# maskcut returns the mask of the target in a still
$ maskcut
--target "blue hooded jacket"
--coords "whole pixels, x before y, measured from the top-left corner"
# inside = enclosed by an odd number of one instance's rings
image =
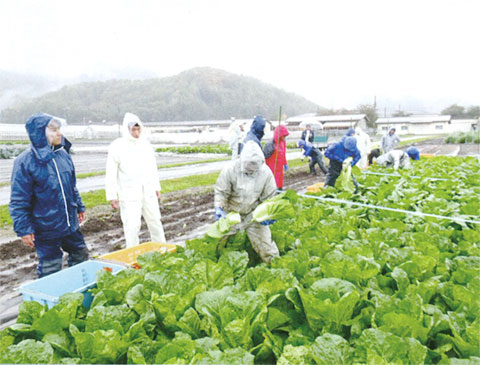
[[[23,152],[15,160],[11,180],[11,195],[9,209],[14,225],[14,230],[19,237],[34,233],[38,239],[50,239],[62,237],[77,231],[79,227],[78,213],[86,210],[76,187],[76,177],[73,162],[68,152],[72,144],[62,137],[62,145],[53,148],[48,144],[45,132],[46,128],[52,117],[44,114],[38,114],[29,118],[26,124],[26,128],[31,142],[30,148]]]
[[[261,116],[256,116],[251,126],[250,130],[247,134],[245,138],[243,143],[245,144],[249,141],[251,140],[257,143],[263,151],[263,148],[261,144],[261,139],[262,139],[264,135],[264,131],[266,124],[266,120]]]
[[[413,159],[414,160],[420,160],[420,153],[418,149],[414,147],[410,147],[405,151],[409,156],[409,157]]]
[[[316,154],[313,152],[317,149],[312,144],[307,142],[307,144],[304,140],[300,140],[299,142],[299,146],[304,150],[303,155],[306,157],[312,156],[313,158],[312,154]]]
[[[355,138],[353,137],[348,137],[341,141],[331,144],[324,153],[325,157],[338,161],[342,163],[349,157],[353,157],[352,161],[351,166],[353,166],[361,159],[361,155],[358,149],[355,144],[354,149],[350,149],[345,148],[345,143],[347,140],[347,138]]]
[[[355,134],[355,130],[353,128],[349,128],[346,133],[342,138],[341,141],[344,142],[347,137],[354,136]]]

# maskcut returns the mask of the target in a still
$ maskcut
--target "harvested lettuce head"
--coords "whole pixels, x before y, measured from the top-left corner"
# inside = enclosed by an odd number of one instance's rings
[[[207,235],[213,238],[220,238],[230,231],[230,227],[241,222],[241,218],[239,213],[235,212],[229,212],[225,218],[221,218],[217,221],[209,226],[207,231]]]
[[[287,198],[286,192],[276,196],[264,202],[257,206],[253,213],[252,220],[258,222],[262,222],[266,220],[277,220],[282,219],[291,218],[296,214],[290,202]]]

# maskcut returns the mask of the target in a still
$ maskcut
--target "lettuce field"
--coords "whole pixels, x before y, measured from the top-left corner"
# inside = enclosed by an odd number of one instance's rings
[[[244,233],[239,233],[225,240],[206,236],[187,242],[187,247],[172,254],[149,253],[139,258],[140,270],[127,269],[115,276],[108,272],[99,272],[92,305],[88,310],[82,307],[82,294],[67,294],[50,310],[36,302],[21,303],[17,324],[0,332],[0,361],[6,363],[161,363],[242,364],[265,363],[290,364],[346,364],[357,363],[380,364],[480,364],[480,323],[479,314],[480,282],[480,215],[480,166],[477,159],[438,157],[414,162],[413,168],[396,176],[359,174],[360,194],[354,195],[328,188],[312,197],[303,197],[290,190],[286,195],[296,214],[272,224],[272,234],[282,255],[269,266],[260,262]],[[402,212],[323,201],[325,197],[416,212],[435,214],[446,218],[406,214]],[[390,170],[372,167],[371,172],[394,173]]]

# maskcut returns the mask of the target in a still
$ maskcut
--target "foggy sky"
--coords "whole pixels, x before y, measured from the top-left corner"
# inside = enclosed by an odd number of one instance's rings
[[[75,77],[79,75],[98,75],[124,69],[156,74],[160,77],[173,75],[193,67],[207,66],[253,77],[303,96],[325,107],[354,107],[361,103],[372,103],[375,95],[379,104],[411,99],[411,107],[415,107],[416,100],[422,100],[418,108],[431,109],[440,102],[446,105],[457,103],[464,105],[480,104],[479,39],[480,0],[410,0],[392,1],[384,0],[318,1],[244,0],[240,1],[216,0],[127,1],[115,0],[72,1],[68,0],[0,0],[0,32],[1,46],[0,69],[26,73],[37,73],[58,77]]]

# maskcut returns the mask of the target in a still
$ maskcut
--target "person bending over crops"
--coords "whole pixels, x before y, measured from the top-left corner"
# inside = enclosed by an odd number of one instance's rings
[[[379,148],[374,148],[376,149],[372,149],[368,155],[368,165],[372,165],[373,164],[373,160],[377,158],[381,155],[381,152]]]
[[[155,155],[152,147],[142,133],[144,127],[137,115],[126,113],[123,121],[122,136],[111,143],[108,150],[106,173],[106,197],[113,209],[120,209],[127,248],[139,245],[139,236],[142,214],[146,222],[153,242],[166,243],[158,201],[161,189],[157,169]]]
[[[266,144],[264,150],[264,154],[266,159],[266,163],[274,175],[276,183],[278,189],[282,189],[284,180],[284,171],[288,171],[288,165],[286,155],[286,150],[287,150],[285,138],[290,134],[286,126],[280,125],[275,128],[274,133],[273,139]]]
[[[320,150],[309,143],[307,143],[303,140],[298,141],[298,146],[303,149],[303,156],[311,158],[309,166],[310,172],[313,175],[317,175],[315,167],[316,163],[325,175],[327,174],[327,170],[323,162],[323,156]]]
[[[275,194],[276,188],[274,177],[272,173],[265,163],[264,155],[258,144],[249,140],[245,145],[239,159],[233,161],[222,170],[215,185],[214,207],[216,220],[226,217],[226,212],[238,212],[241,217],[241,222],[233,227],[227,235],[232,235],[241,230],[245,230],[255,250],[264,262],[269,263],[274,258],[279,256],[279,251],[272,239],[268,225],[274,223],[273,219],[261,222],[252,222],[252,213],[259,204],[270,198]]]
[[[377,158],[377,164],[386,167],[393,167],[395,171],[400,168],[407,169],[411,167],[410,158],[415,160],[419,160],[420,158],[418,149],[413,147],[405,151],[398,150],[394,150],[382,155]]]
[[[347,158],[352,157],[353,159],[351,163],[352,167],[360,160],[361,156],[360,152],[356,146],[356,138],[352,136],[348,136],[343,140],[339,142],[330,145],[325,152],[325,156],[330,159],[330,163],[325,183],[326,186],[335,186],[335,183],[341,172],[343,167],[343,163]],[[358,192],[358,184],[354,176],[352,174],[352,178],[355,186],[355,193]]]
[[[62,250],[68,253],[68,265],[72,266],[87,260],[89,255],[79,224],[85,220],[85,206],[76,187],[76,176],[73,162],[69,153],[71,143],[61,135],[61,121],[47,114],[37,114],[28,119],[26,127],[31,143],[30,147],[15,159],[11,181],[11,195],[9,209],[14,226],[14,230],[21,239],[23,243],[35,249],[39,260],[37,268],[38,276],[42,277],[61,271],[63,254]]]

